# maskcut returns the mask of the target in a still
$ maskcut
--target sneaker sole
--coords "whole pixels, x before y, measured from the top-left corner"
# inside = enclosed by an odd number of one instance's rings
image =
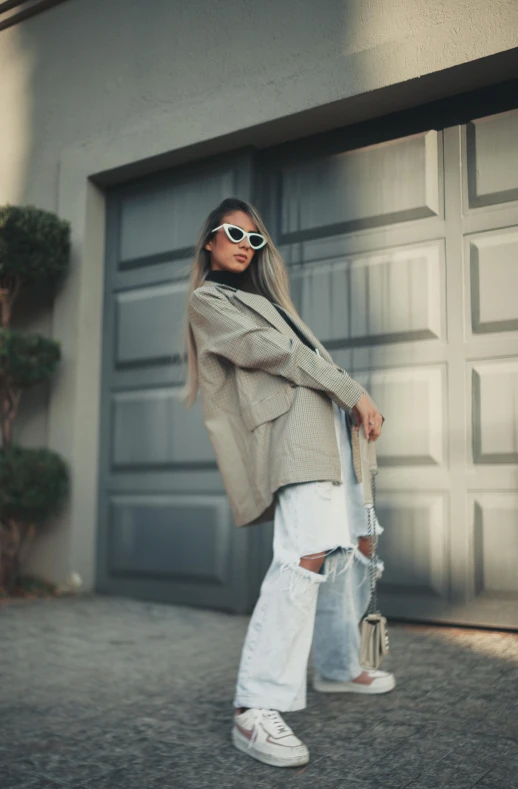
[[[319,692],[332,693],[354,693],[368,695],[375,695],[389,692],[394,689],[396,684],[394,676],[388,676],[390,677],[377,679],[370,685],[365,685],[360,683],[348,682],[341,682],[321,679],[316,677],[313,682],[313,689]]]
[[[280,767],[293,767],[305,765],[309,762],[309,753],[306,755],[294,757],[287,759],[281,759],[273,755],[265,753],[255,748],[254,745],[250,745],[250,741],[240,733],[237,729],[233,728],[232,733],[232,740],[235,747],[239,750],[258,760],[263,763],[273,766]]]

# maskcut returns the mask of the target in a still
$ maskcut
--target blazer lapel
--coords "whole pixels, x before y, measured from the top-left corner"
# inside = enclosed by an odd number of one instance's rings
[[[276,328],[285,334],[288,327],[285,320],[281,316],[273,305],[268,299],[257,294],[249,293],[249,292],[237,289],[234,294],[238,299],[270,322]]]
[[[260,295],[241,290],[236,290],[235,295],[245,304],[260,314],[279,330],[284,333],[291,332],[291,328],[281,316],[277,310],[268,299]],[[318,348],[322,357],[331,362],[333,361],[326,349],[312,333],[307,326],[300,321],[297,317],[289,313],[290,318],[312,345]],[[282,305],[277,305],[283,310]]]
[[[308,338],[311,343],[319,349],[320,355],[328,361],[333,362],[332,358],[327,350],[313,333],[309,329],[306,325],[301,322],[297,317],[289,313],[290,318],[304,335]],[[281,305],[277,305],[284,311],[286,311]]]

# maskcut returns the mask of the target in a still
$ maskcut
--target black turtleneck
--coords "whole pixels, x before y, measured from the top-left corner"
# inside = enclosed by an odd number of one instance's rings
[[[212,270],[207,274],[206,280],[228,285],[237,289],[241,289],[245,280],[244,276],[245,272],[234,272],[226,270]],[[312,350],[315,351],[314,347],[300,331],[285,310],[275,303],[271,302],[281,316],[290,326],[304,344]]]
[[[223,284],[229,285],[240,290],[245,280],[245,270],[241,272],[234,272],[227,270],[217,270],[211,269],[207,275],[206,280],[213,281]]]

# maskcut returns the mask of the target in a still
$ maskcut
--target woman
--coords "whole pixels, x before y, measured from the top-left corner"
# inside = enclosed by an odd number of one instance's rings
[[[247,202],[229,197],[209,214],[197,243],[188,296],[187,325],[188,374],[185,403],[192,405],[200,388],[204,418],[237,527],[274,519],[273,558],[251,618],[241,657],[234,700],[235,713],[232,733],[233,745],[262,762],[278,766],[297,766],[309,762],[309,750],[284,721],[279,713],[306,707],[306,668],[313,643],[314,689],[324,692],[383,693],[395,687],[392,673],[365,670],[359,664],[359,623],[369,603],[367,519],[358,464],[358,429],[372,442],[380,436],[383,418],[363,388],[332,360],[330,354],[301,319],[289,295],[287,270],[257,210]],[[356,425],[350,428],[348,414],[353,413]],[[383,531],[376,521],[376,535]],[[378,576],[384,566],[378,561]]]

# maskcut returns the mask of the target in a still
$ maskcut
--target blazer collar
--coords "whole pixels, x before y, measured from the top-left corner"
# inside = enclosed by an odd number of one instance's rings
[[[254,310],[267,320],[276,328],[284,334],[294,335],[292,330],[273,305],[266,297],[238,289],[232,286],[207,280],[207,284],[202,283],[202,286],[230,289],[234,292],[236,297],[250,308]],[[306,325],[301,322],[298,318],[289,313],[290,318],[313,346],[318,347],[321,356],[328,361],[333,362],[332,358],[325,348],[309,329]],[[282,305],[277,305],[283,310]]]

